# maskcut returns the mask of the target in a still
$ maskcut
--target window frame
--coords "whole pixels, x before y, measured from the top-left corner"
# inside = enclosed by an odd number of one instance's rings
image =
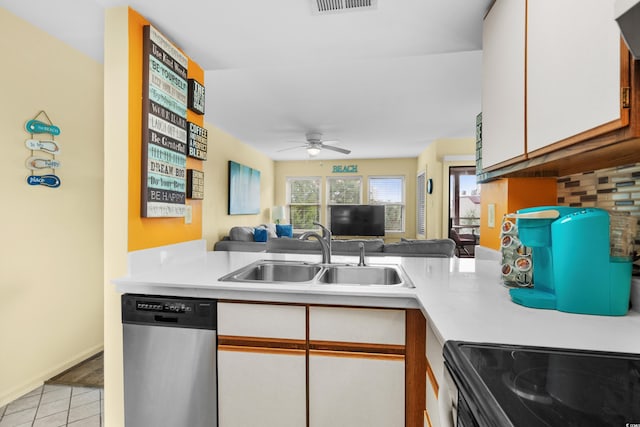
[[[416,235],[426,236],[426,198],[427,190],[426,186],[427,180],[426,175],[426,171],[422,171],[417,174],[416,181]]]
[[[315,230],[315,228],[296,228],[293,219],[291,207],[294,206],[317,206],[317,220],[321,222],[322,198],[322,176],[288,176],[286,179],[286,205],[288,212],[289,221],[292,225],[295,232],[302,232],[311,230]],[[317,203],[291,203],[291,184],[295,181],[313,181],[317,182],[318,188],[318,199]]]
[[[387,229],[386,224],[386,217],[385,220],[385,233],[405,233],[406,229],[406,177],[402,175],[372,175],[368,177],[367,182],[368,186],[367,190],[368,204],[384,205],[386,211],[386,206],[400,206],[401,210],[401,229]],[[371,181],[377,179],[396,179],[400,180],[402,184],[401,189],[401,203],[380,203],[372,202],[371,197],[372,188]]]

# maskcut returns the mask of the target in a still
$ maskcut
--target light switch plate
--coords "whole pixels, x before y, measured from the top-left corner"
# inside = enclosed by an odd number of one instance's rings
[[[185,213],[184,220],[185,224],[191,224],[192,222],[192,206],[188,205],[186,205],[185,208]]]
[[[488,213],[487,217],[488,225],[489,228],[495,228],[495,204],[488,204]]]

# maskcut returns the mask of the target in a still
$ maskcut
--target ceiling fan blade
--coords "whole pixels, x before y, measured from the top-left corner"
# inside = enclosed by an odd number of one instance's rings
[[[322,148],[338,152],[345,154],[350,154],[351,152],[351,150],[346,149],[339,147],[328,145],[322,144]]]
[[[307,147],[306,143],[305,145],[300,145],[292,147],[289,147],[278,150],[276,151],[279,152],[286,151],[296,149],[302,148],[306,148]]]

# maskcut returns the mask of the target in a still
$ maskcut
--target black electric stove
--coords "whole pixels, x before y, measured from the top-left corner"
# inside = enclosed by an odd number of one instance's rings
[[[524,426],[528,427],[547,426],[579,427],[628,426],[640,427],[640,354],[632,354],[474,343],[447,341],[444,347],[444,353],[448,393],[453,401],[453,413],[454,425],[463,426]]]

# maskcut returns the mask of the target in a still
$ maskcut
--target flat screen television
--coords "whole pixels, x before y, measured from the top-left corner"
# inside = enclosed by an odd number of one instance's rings
[[[384,205],[336,205],[331,207],[330,220],[332,234],[338,236],[385,236],[385,209]]]

